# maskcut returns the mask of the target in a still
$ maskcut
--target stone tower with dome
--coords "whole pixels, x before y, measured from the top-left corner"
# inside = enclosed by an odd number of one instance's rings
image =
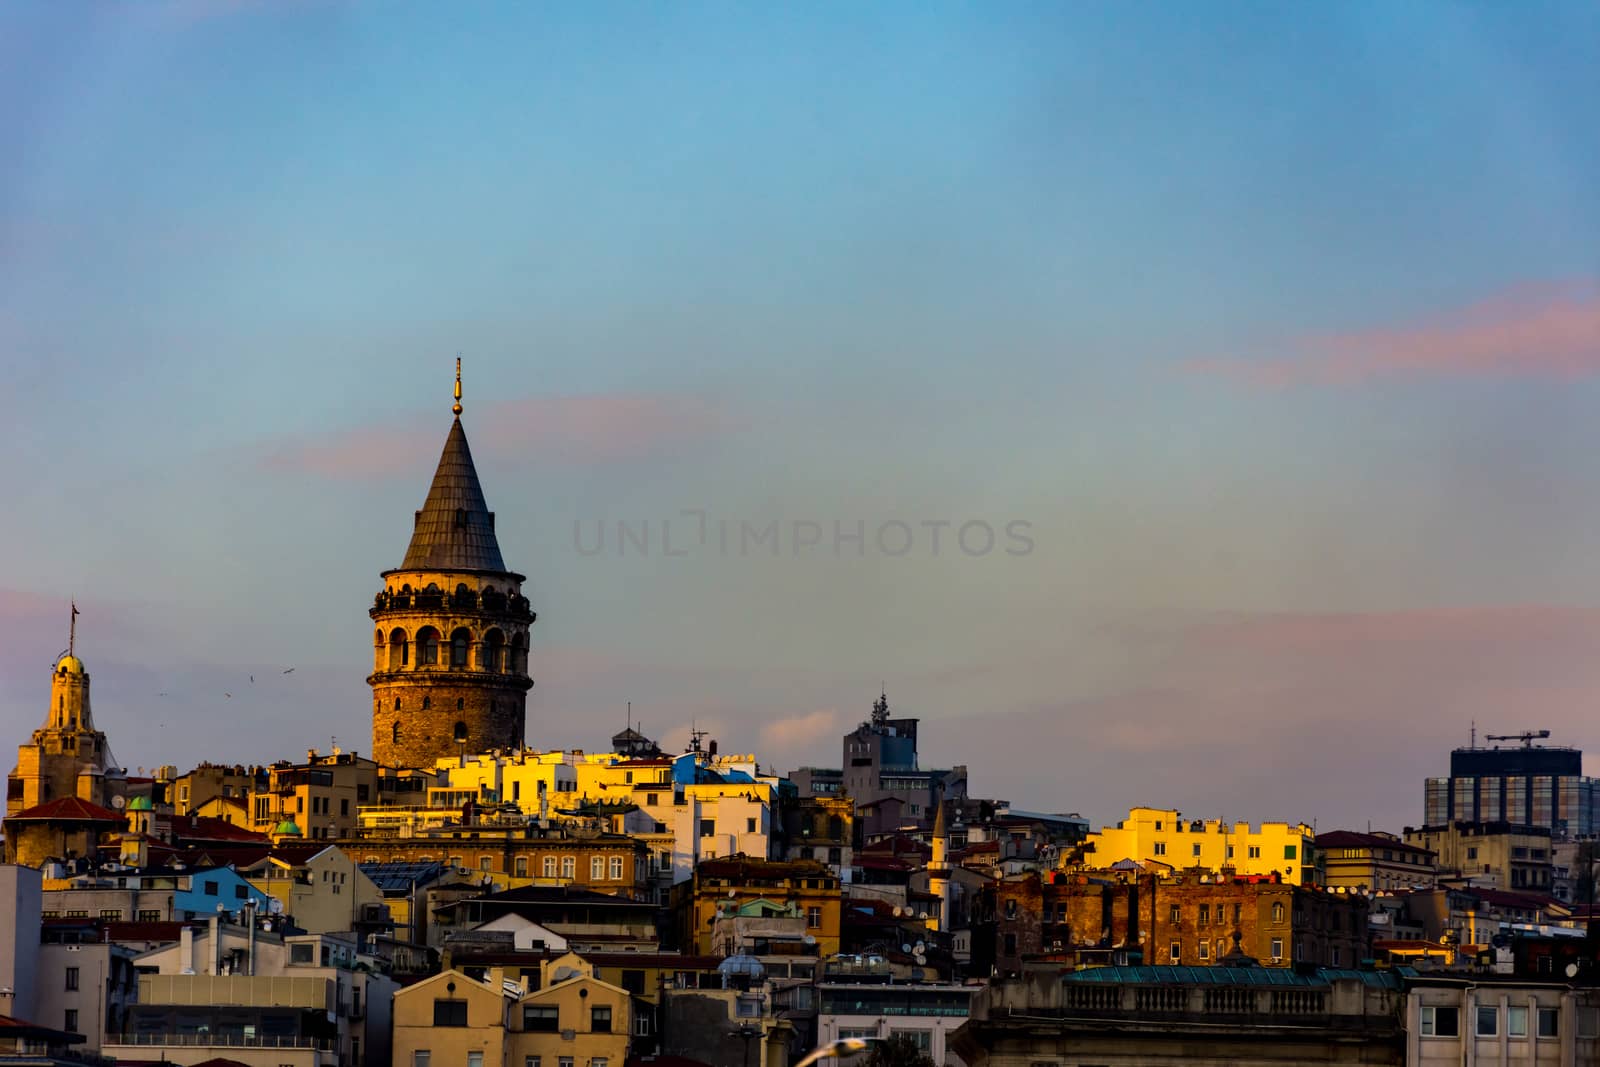
[[[383,765],[417,768],[457,755],[520,748],[524,742],[526,695],[532,684],[528,666],[529,630],[536,617],[522,589],[525,577],[506,568],[496,537],[494,513],[488,509],[462,423],[460,364],[458,359],[452,423],[424,505],[416,514],[410,542],[400,567],[386,572],[369,614],[375,624],[373,673],[367,678],[373,694],[373,757]]]
[[[19,749],[16,767],[8,777],[6,808],[7,817],[62,798],[77,798],[102,807],[124,792],[125,771],[116,764],[104,733],[94,726],[90,705],[90,678],[82,661],[75,655],[75,629],[77,609],[72,605],[68,649],[52,666],[50,706],[44,723]]]

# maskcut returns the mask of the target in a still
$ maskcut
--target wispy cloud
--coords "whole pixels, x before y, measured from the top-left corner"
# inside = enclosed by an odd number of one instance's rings
[[[1600,282],[1589,279],[1517,286],[1477,302],[1415,321],[1346,332],[1304,336],[1287,345],[1293,355],[1286,358],[1215,358],[1190,360],[1185,366],[1190,372],[1223,376],[1261,387],[1352,384],[1380,378],[1408,376],[1503,376],[1570,380],[1600,373]]]
[[[465,415],[474,454],[484,458],[548,459],[571,464],[602,464],[636,460],[714,437],[734,429],[738,422],[710,398],[685,394],[616,393],[563,396],[536,396],[490,404]],[[410,415],[389,425],[367,425],[318,436],[278,442],[267,447],[261,463],[268,469],[307,473],[338,479],[359,479],[411,475],[435,460],[443,433],[438,421]]]

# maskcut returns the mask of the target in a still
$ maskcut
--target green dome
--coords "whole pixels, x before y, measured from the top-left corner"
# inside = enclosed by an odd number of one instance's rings
[[[127,805],[126,810],[130,812],[147,811],[153,811],[153,803],[149,797],[141,795],[133,798]]]
[[[289,819],[285,819],[277,825],[273,832],[275,835],[286,836],[303,836],[301,830],[295,822]]]

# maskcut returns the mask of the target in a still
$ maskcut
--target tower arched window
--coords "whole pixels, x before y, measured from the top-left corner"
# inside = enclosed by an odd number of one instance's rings
[[[401,740],[401,726],[398,720],[392,724],[391,737],[392,743],[398,744]]]
[[[481,657],[483,669],[489,672],[497,673],[503,670],[504,660],[504,634],[498,629],[492,629],[485,635],[481,653]]]
[[[458,697],[457,704],[457,710],[464,710],[464,698]]]
[[[470,632],[464,628],[459,628],[451,634],[450,663],[451,669],[463,669],[467,667],[471,640]]]
[[[431,696],[424,696],[422,699],[422,710],[429,710],[431,707]]]
[[[518,633],[513,639],[511,647],[508,668],[511,673],[520,674],[527,674],[527,654],[526,637]]]
[[[419,630],[417,637],[418,653],[418,666],[424,666],[437,665],[439,652],[439,632],[431,627],[425,627]]]
[[[467,740],[467,728],[465,723],[461,721],[457,721],[454,726],[454,739],[458,744]]]
[[[396,698],[394,702],[394,710],[398,711],[401,710],[401,698]]]
[[[391,670],[398,669],[407,665],[409,657],[409,646],[404,629],[396,628],[389,634],[389,646],[388,665]]]

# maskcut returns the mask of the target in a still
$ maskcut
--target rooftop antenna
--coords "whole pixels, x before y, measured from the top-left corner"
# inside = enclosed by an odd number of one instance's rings
[[[1469,747],[1475,749],[1476,747],[1476,729],[1475,718],[1471,722],[1470,740]]]
[[[454,403],[452,407],[453,413],[458,419],[462,412],[461,398],[462,394],[461,385],[461,359],[459,355],[456,358],[456,373],[454,389]]]
[[[69,601],[71,608],[69,627],[69,643],[68,656],[75,656],[75,632],[76,618],[79,612],[75,605],[75,599]]]

